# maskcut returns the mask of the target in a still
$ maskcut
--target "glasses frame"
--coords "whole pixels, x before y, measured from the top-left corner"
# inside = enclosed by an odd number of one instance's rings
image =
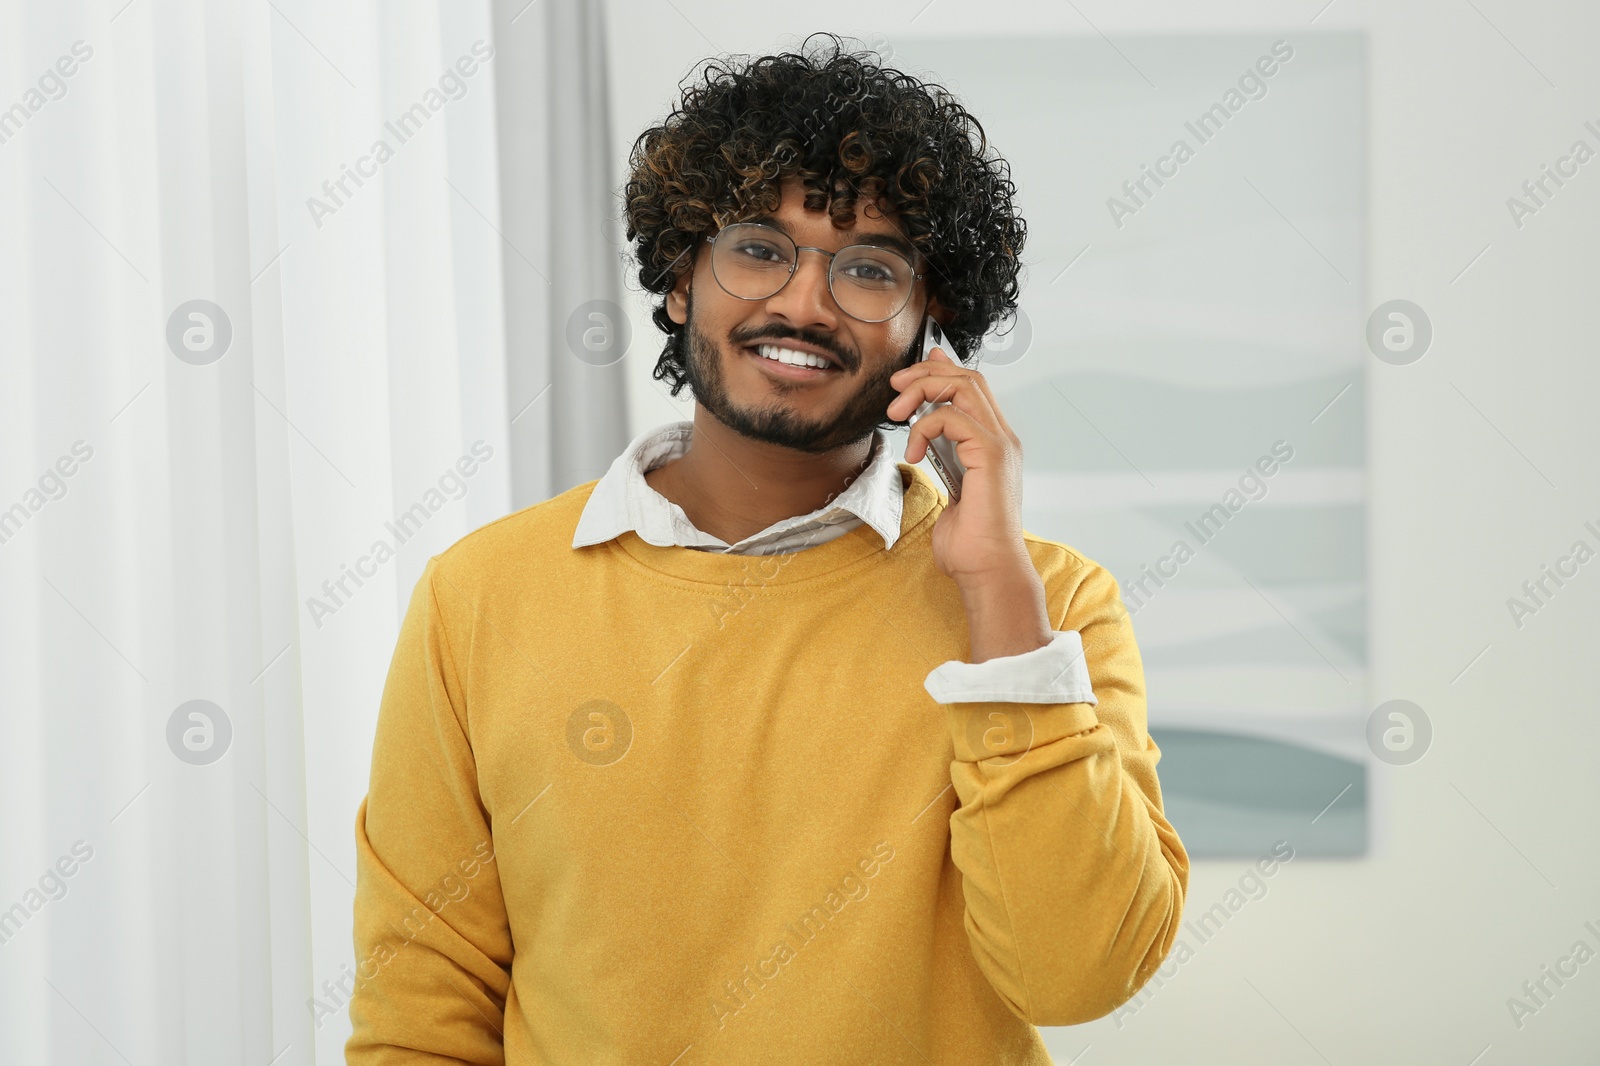
[[[834,289],[834,263],[837,255],[856,247],[866,247],[878,252],[889,252],[906,261],[913,283],[926,277],[926,273],[916,273],[914,263],[898,250],[879,245],[852,244],[833,252],[814,246],[800,246],[785,232],[771,225],[749,222],[736,222],[705,238],[705,242],[714,246],[717,238],[736,226],[752,227],[770,232],[788,241],[795,247],[795,254],[790,264],[787,276],[773,292],[763,297],[742,297],[729,291],[716,274],[714,257],[711,272],[719,287],[731,297],[749,302],[758,302],[771,299],[783,291],[792,279],[799,264],[799,253],[806,251],[816,251],[828,258],[828,284],[830,296],[841,311],[855,320],[868,323],[886,322],[902,311],[911,298],[912,290],[908,289],[905,299],[900,306],[882,319],[866,319],[849,312],[840,302]]]

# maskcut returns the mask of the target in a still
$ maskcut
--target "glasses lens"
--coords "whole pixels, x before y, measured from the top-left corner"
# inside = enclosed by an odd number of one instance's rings
[[[712,264],[714,276],[720,285],[733,296],[749,300],[765,299],[776,293],[788,279],[793,268],[796,252],[794,242],[784,234],[770,227],[750,224],[737,224],[725,228],[717,236],[713,246]]]
[[[835,299],[846,313],[867,321],[883,321],[893,316],[905,305],[912,288],[912,267],[904,257],[888,249],[865,245],[855,245],[841,250],[834,260],[833,273],[833,288]]]

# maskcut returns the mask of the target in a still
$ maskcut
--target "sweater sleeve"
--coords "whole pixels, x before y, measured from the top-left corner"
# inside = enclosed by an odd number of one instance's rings
[[[1104,1016],[1133,996],[1170,952],[1179,929],[1189,870],[1188,854],[1164,814],[1156,768],[1161,753],[1148,734],[1142,661],[1114,579],[1097,564],[1085,561],[1069,591],[1053,593],[1047,579],[1047,600],[1057,635],[1047,647],[978,664],[943,663],[946,678],[992,664],[989,675],[972,674],[942,687],[932,674],[925,687],[945,707],[955,754],[950,775],[961,804],[950,818],[951,857],[962,874],[966,931],[976,962],[1010,1010],[1033,1025],[1073,1025]],[[1048,685],[1009,686],[1008,660],[1040,661],[1040,652],[1065,665]],[[1047,695],[1065,689],[1073,692],[1070,701]]]
[[[358,980],[348,1006],[353,1028],[345,1049],[350,1066],[435,1063],[503,1064],[503,1011],[510,984],[512,948],[488,819],[477,789],[476,767],[466,728],[466,701],[436,597],[437,559],[430,559],[411,596],[383,691],[376,728],[369,788],[356,816],[357,882],[353,912]]]

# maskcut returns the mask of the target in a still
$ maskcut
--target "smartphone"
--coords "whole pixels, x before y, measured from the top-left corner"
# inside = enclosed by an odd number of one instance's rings
[[[952,503],[959,500],[965,469],[957,454],[955,442],[940,434],[929,441],[926,457],[945,485]],[[928,360],[934,347],[939,347],[955,362],[956,357],[935,319],[928,315],[924,321],[920,360]],[[908,418],[908,425],[914,425],[919,419],[949,402],[944,400],[938,403],[924,401]]]

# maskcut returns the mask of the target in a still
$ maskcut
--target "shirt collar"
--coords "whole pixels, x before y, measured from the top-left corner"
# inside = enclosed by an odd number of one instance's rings
[[[813,512],[784,519],[732,546],[695,528],[680,507],[661,496],[644,480],[644,473],[686,453],[692,435],[693,421],[677,421],[639,434],[596,483],[576,526],[573,548],[606,542],[630,530],[652,545],[713,547],[735,553],[759,541],[836,521],[845,513],[856,516],[880,534],[887,549],[892,548],[901,531],[904,485],[883,431],[874,429],[872,458],[865,470],[838,496]]]

